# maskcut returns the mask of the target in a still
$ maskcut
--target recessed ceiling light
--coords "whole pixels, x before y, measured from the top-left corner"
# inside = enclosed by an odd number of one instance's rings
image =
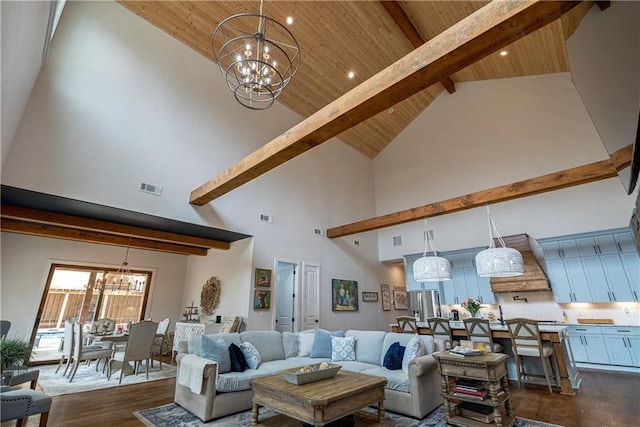
[[[355,75],[356,74],[352,71],[349,71],[348,76],[349,79],[353,79]]]
[[[500,55],[502,56],[506,56],[510,53],[506,50],[502,50],[501,52],[500,50]]]
[[[387,110],[388,114],[393,114],[394,112],[394,108],[392,107]]]
[[[286,24],[288,25],[292,25],[293,23],[293,18],[292,16],[288,16],[286,19]]]

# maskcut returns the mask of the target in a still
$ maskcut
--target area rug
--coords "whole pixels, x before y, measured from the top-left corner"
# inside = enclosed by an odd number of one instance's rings
[[[228,427],[247,426],[251,425],[251,411],[247,411],[205,423],[203,423],[196,417],[176,404],[173,403],[158,407],[134,412],[135,416],[145,425],[151,427]],[[420,420],[389,412],[385,413],[387,427],[445,427],[443,405]],[[280,414],[268,408],[260,407],[259,426],[272,427],[299,427],[301,422]],[[360,427],[373,427],[381,425],[377,422],[377,410],[373,408],[366,408],[356,413],[353,420],[331,423],[326,427],[345,427],[349,426]],[[515,427],[560,427],[556,425],[517,417]]]
[[[102,373],[102,363],[96,373],[94,362],[89,366],[83,363],[79,367],[71,384],[68,379],[63,375],[64,367],[62,367],[58,373],[54,373],[58,365],[47,365],[34,367],[34,369],[39,369],[38,387],[44,392],[52,396],[81,392],[92,390],[119,386],[119,382],[120,370],[117,371],[112,374],[111,380],[107,379],[106,371]],[[162,371],[157,361],[149,372],[149,381],[176,377],[176,367],[168,364],[163,364]],[[147,381],[143,368],[137,375],[128,375],[124,376],[121,385],[140,383]]]

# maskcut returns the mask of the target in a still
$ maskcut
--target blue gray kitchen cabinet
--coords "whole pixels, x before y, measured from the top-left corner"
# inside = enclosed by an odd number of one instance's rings
[[[616,365],[640,367],[640,328],[636,327],[616,327],[602,327],[602,331],[611,364]]]
[[[569,339],[574,359],[577,362],[600,364],[610,364],[609,356],[601,330],[599,326],[572,326],[568,327]]]

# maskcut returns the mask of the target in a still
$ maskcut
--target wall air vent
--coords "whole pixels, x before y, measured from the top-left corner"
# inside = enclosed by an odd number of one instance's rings
[[[315,230],[314,228],[314,233],[317,235],[323,235],[323,233],[322,229],[320,229],[316,228]]]
[[[393,236],[393,246],[401,246],[402,244],[402,237],[400,236]]]
[[[264,222],[272,223],[273,221],[272,216],[264,214],[260,214],[260,220]]]
[[[162,187],[157,185],[150,184],[142,182],[140,185],[139,191],[140,191],[155,195],[160,196],[162,192]]]

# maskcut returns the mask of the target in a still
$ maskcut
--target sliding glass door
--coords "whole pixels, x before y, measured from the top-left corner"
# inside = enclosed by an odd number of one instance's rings
[[[111,319],[117,324],[125,326],[131,322],[136,322],[142,319],[146,308],[151,272],[145,271],[132,271],[124,277],[118,270],[99,267],[52,264],[48,277],[31,338],[32,350],[31,363],[40,363],[59,360],[64,330],[64,321],[72,318],[78,320],[86,332],[90,331],[95,320],[106,318]]]

